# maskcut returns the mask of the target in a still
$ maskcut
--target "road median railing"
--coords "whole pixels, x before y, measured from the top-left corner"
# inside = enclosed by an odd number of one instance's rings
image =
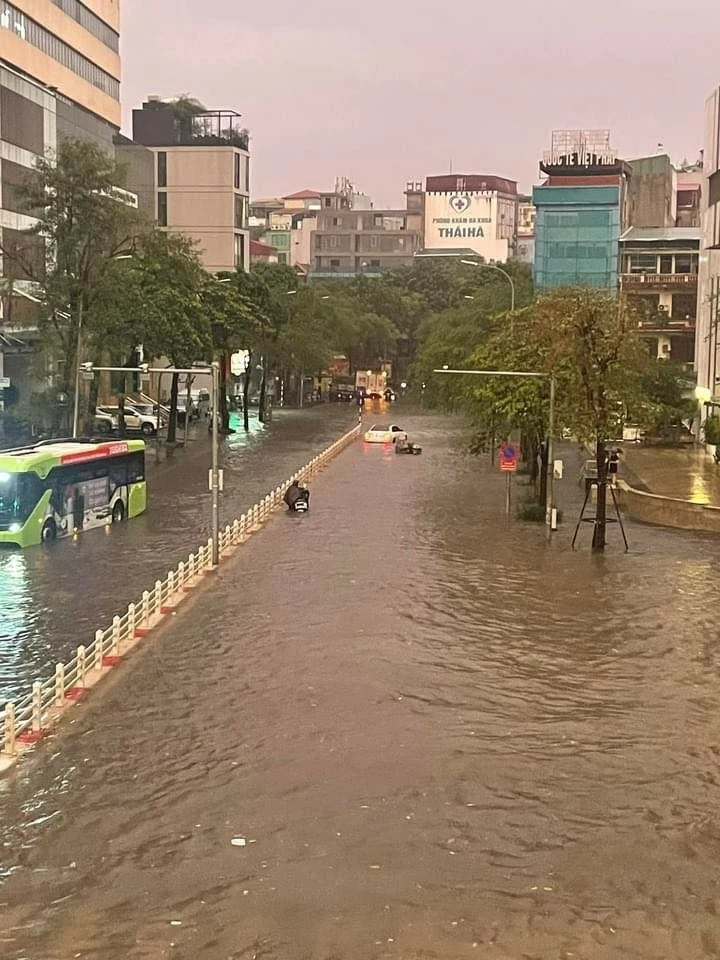
[[[151,590],[144,591],[139,601],[132,603],[104,629],[98,629],[90,643],[78,647],[75,654],[68,662],[58,663],[52,676],[34,683],[29,694],[19,699],[5,703],[1,716],[0,735],[0,773],[7,769],[27,750],[40,741],[71,705],[83,699],[92,687],[122,661],[123,657],[169,615],[173,614],[184,599],[213,569],[211,539],[169,571],[164,580],[157,580]],[[220,531],[219,550],[221,562],[263,527],[275,512],[283,507],[283,496],[293,481],[308,483],[335,457],[358,437],[361,429],[358,425],[314,458],[240,517]]]

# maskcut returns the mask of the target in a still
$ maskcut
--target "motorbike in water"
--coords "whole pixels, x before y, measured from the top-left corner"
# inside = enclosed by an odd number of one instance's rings
[[[297,482],[293,482],[287,489],[283,498],[288,507],[289,512],[305,513],[309,510],[310,491],[306,487],[300,486]]]

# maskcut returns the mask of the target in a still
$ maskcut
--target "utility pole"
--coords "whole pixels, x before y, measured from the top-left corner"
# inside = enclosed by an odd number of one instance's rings
[[[219,563],[219,490],[220,480],[218,466],[218,455],[219,433],[218,425],[219,411],[219,394],[220,366],[218,361],[213,361],[211,365],[212,377],[212,451],[211,474],[212,510],[212,564],[216,567]],[[189,411],[185,411],[187,416]]]

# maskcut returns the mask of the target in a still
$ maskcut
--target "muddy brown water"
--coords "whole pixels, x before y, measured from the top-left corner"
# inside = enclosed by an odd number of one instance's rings
[[[311,510],[305,517],[278,515],[113,683],[1,787],[0,956],[20,960],[251,960],[460,960],[475,958],[696,960],[720,956],[720,688],[716,574],[720,544],[711,538],[630,524],[631,553],[623,555],[614,532],[605,558],[568,548],[579,489],[570,476],[561,488],[567,523],[549,544],[542,529],[503,517],[504,482],[493,469],[458,454],[453,420],[410,415],[407,428],[424,449],[422,457],[403,457],[358,442],[314,482]]]

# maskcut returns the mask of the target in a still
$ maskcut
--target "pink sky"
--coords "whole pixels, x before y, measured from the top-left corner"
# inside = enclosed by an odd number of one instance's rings
[[[400,204],[406,181],[449,171],[488,173],[517,179],[522,190],[537,182],[537,163],[554,127],[611,128],[616,146],[625,158],[655,152],[660,142],[676,161],[696,158],[702,139],[703,103],[720,76],[716,39],[720,34],[720,2],[700,0],[689,6],[670,0],[473,0],[365,0],[348,6],[335,0],[250,0],[122,0],[125,128],[129,133],[131,109],[151,93],[166,97],[187,92],[211,107],[233,108],[241,113],[252,134],[253,197],[280,195],[304,188],[329,189],[337,176],[347,176],[379,206]]]

